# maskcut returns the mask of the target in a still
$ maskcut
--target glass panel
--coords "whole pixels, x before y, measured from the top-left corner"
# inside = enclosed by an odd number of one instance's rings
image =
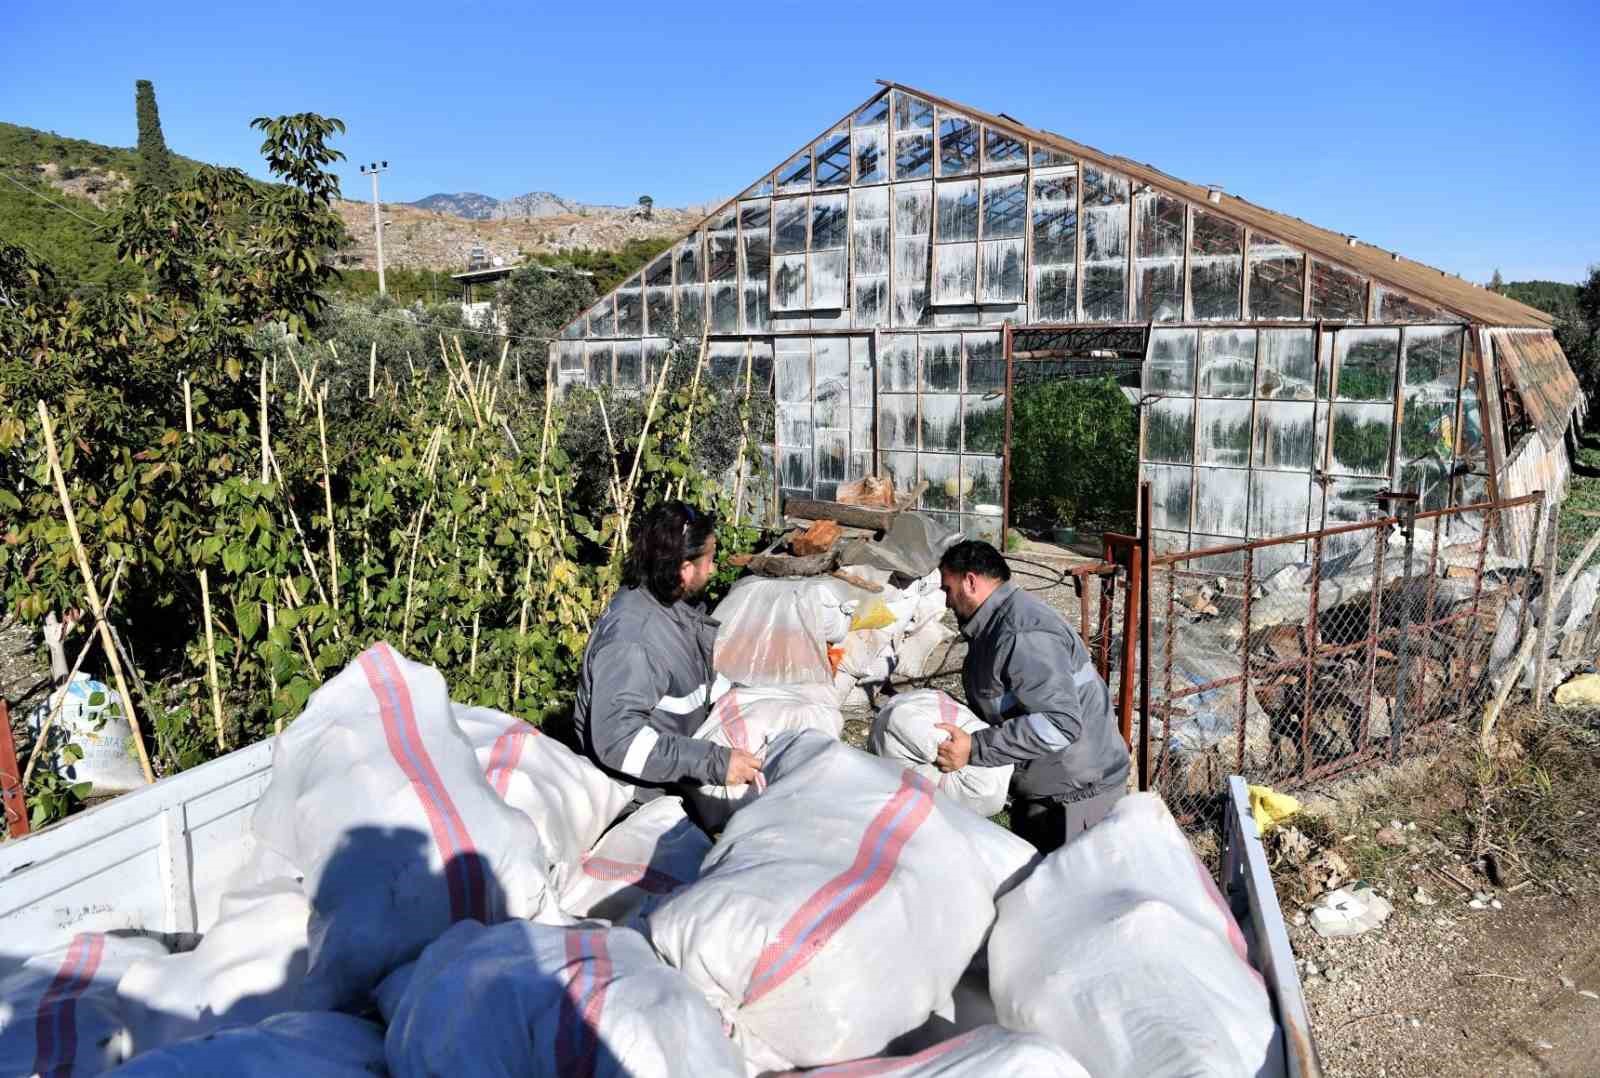
[[[669,340],[658,338],[643,341],[643,372],[644,384],[653,386],[660,372],[662,364],[671,350]]]
[[[671,255],[663,255],[645,269],[644,273],[646,287],[668,286],[673,283],[672,271],[673,267],[673,260]]]
[[[643,324],[641,277],[635,276],[617,291],[617,315],[616,332],[618,336],[630,337],[643,335]]]
[[[1304,258],[1301,253],[1267,236],[1251,233],[1249,303],[1251,319],[1300,319],[1303,315],[1304,285]]]
[[[932,133],[912,133],[895,135],[895,178],[901,180],[923,178],[932,174],[933,138]]]
[[[849,435],[847,431],[818,431],[816,447],[816,471],[818,482],[838,483],[848,479]]]
[[[879,371],[880,375],[880,391],[884,393],[916,392],[918,382],[917,334],[890,334],[880,337]]]
[[[987,542],[997,547],[1001,546],[1002,517],[989,508],[980,504],[987,511],[963,518],[964,531],[969,537]]]
[[[1193,468],[1146,464],[1143,468],[1144,476],[1152,483],[1152,528],[1185,532],[1189,531],[1192,502]]]
[[[978,237],[979,203],[979,185],[977,180],[937,184],[938,223],[937,240],[941,243],[961,241],[975,241]]]
[[[616,323],[613,298],[608,296],[593,308],[589,313],[588,333],[592,337],[609,337],[614,335]]]
[[[842,248],[846,245],[848,224],[848,197],[844,194],[814,196],[811,201],[811,250]]]
[[[1448,503],[1448,479],[1454,456],[1457,388],[1463,335],[1461,329],[1427,327],[1404,331],[1405,362],[1404,371],[1405,396],[1400,433],[1401,489],[1422,492],[1424,508],[1438,508]]]
[[[709,285],[710,318],[709,333],[732,333],[738,331],[738,287],[736,281]]]
[[[672,291],[671,287],[646,288],[646,309],[647,327],[645,332],[660,335],[672,335],[676,327],[673,308]]]
[[[815,396],[815,418],[817,426],[843,429],[849,426],[850,392],[850,366],[849,339],[840,337],[824,337],[813,340]]]
[[[807,310],[806,285],[806,272],[807,256],[803,254],[791,254],[775,256],[771,306],[773,311]]]
[[[961,391],[961,339],[959,334],[926,334],[921,337],[922,355],[922,370],[921,389],[925,392],[951,393]]]
[[[961,460],[961,509],[966,512],[981,513],[986,516],[995,516],[1002,503],[1003,459],[995,456],[963,456]]]
[[[1252,401],[1242,401],[1202,399],[1199,404],[1198,462],[1243,467],[1249,465],[1251,444]]]
[[[678,286],[677,292],[678,312],[678,330],[680,334],[698,335],[704,332],[705,285],[699,284],[687,284]]]
[[[1340,330],[1334,337],[1337,369],[1337,399],[1345,401],[1390,401],[1394,400],[1400,330],[1378,329]]]
[[[811,445],[813,436],[813,417],[810,402],[795,404],[780,404],[776,405],[777,428],[776,432],[777,444],[781,446],[802,447]]]
[[[811,152],[806,151],[783,165],[776,174],[778,192],[808,191],[811,186]]]
[[[1249,471],[1236,469],[1196,467],[1196,483],[1194,532],[1240,539],[1245,536],[1249,501]]]
[[[1484,447],[1481,410],[1475,377],[1470,372],[1461,389],[1461,427],[1457,440],[1457,455],[1471,464],[1474,471],[1482,472],[1488,470]]]
[[[1152,191],[1145,191],[1135,196],[1136,318],[1145,321],[1181,321],[1183,316],[1182,266],[1183,262],[1186,206],[1182,200]]]
[[[1022,238],[1026,232],[1027,220],[1026,177],[1019,176],[1000,179],[987,179],[983,182],[982,197],[982,239]],[[944,237],[941,218],[941,239]]]
[[[1145,367],[1144,388],[1147,393],[1170,395],[1192,395],[1195,390],[1195,371],[1197,348],[1197,330],[1156,328],[1151,331],[1149,357]]]
[[[1083,277],[1083,316],[1086,321],[1120,321],[1126,316],[1126,287],[1127,275],[1125,262],[1107,263],[1085,263]]]
[[[1046,145],[1036,143],[1033,147],[1032,160],[1034,167],[1047,167],[1061,165],[1070,165],[1074,163],[1074,159],[1065,152]]]
[[[747,332],[767,330],[770,323],[768,296],[768,277],[770,265],[770,207],[768,201],[741,203],[740,224],[744,260],[743,269],[743,309],[744,327]]]
[[[812,380],[811,357],[808,341],[804,340],[779,339],[774,359],[775,399],[782,403],[810,402],[812,398]]]
[[[959,458],[953,454],[931,453],[921,453],[919,457],[920,478],[928,483],[921,499],[921,509],[957,511],[960,505]]]
[[[960,115],[941,114],[939,130],[940,160],[940,176],[969,174],[979,170],[979,126],[974,122]]]
[[[819,189],[848,186],[850,182],[851,150],[849,130],[841,128],[816,143],[814,147],[815,161],[815,186]]]
[[[786,254],[806,251],[807,231],[810,209],[810,200],[806,198],[775,199],[773,205],[774,223],[773,250],[774,254]]]
[[[1191,293],[1195,318],[1200,319],[1238,319],[1240,315],[1240,295],[1243,267],[1243,227],[1214,214],[1196,209],[1194,216],[1190,261]]]
[[[977,266],[977,245],[973,243],[936,244],[935,258],[934,303],[943,305],[956,304],[971,304],[976,302]]]
[[[873,444],[873,435],[874,413],[870,408],[853,408],[851,412],[851,435],[854,452],[870,451]]]
[[[616,385],[637,390],[642,384],[642,342],[623,342],[616,346]]]
[[[799,449],[781,449],[779,456],[779,474],[781,486],[786,489],[810,492],[812,481],[812,452],[808,447]]]
[[[850,362],[850,390],[855,407],[870,406],[873,395],[872,386],[873,368],[871,356],[872,341],[865,337],[850,337],[849,342]]]
[[[1376,296],[1379,322],[1437,322],[1450,320],[1450,316],[1444,314],[1438,309],[1416,301],[1404,295],[1380,286],[1376,286]]]
[[[876,276],[887,274],[889,267],[889,193],[886,187],[854,191],[852,195],[854,206],[852,266],[855,275]]]
[[[853,124],[858,127],[866,127],[886,125],[888,121],[890,110],[890,94],[886,91],[881,96],[858,111],[853,118]]]
[[[742,193],[740,197],[745,199],[754,198],[762,198],[771,196],[773,192],[773,177],[769,175],[759,180],[751,187]]]
[[[1366,279],[1357,274],[1314,259],[1311,265],[1311,290],[1310,313],[1312,318],[1339,320],[1364,321],[1366,317]]]
[[[1019,167],[1024,167],[1027,162],[1027,148],[1024,142],[1000,130],[984,127],[984,161],[986,170]]]
[[[1024,265],[1026,256],[1024,239],[1014,239],[980,243],[981,278],[980,303],[992,304],[1023,301],[1025,297]]]
[[[932,223],[932,193],[930,185],[924,184],[898,185],[894,188],[895,214],[894,227],[895,231],[893,273],[894,324],[898,326],[914,326],[920,324],[927,315],[928,285],[930,275],[928,238]]]
[[[1359,404],[1337,403],[1333,406],[1332,423],[1332,472],[1368,476],[1385,476],[1389,474],[1392,429],[1394,420],[1392,406],[1388,404]]]
[[[961,422],[961,398],[954,395],[923,394],[921,398],[921,447],[923,451],[958,452],[960,448]]]
[[[1378,508],[1373,498],[1384,489],[1385,484],[1362,479],[1336,479],[1330,484],[1326,500],[1325,527],[1332,527],[1342,523],[1354,523],[1375,519],[1378,515]],[[1371,542],[1368,536],[1358,536],[1364,542]]]
[[[809,307],[816,310],[836,310],[845,307],[846,267],[847,252],[842,249],[815,253],[810,256],[810,290]]]
[[[745,375],[747,347],[745,341],[713,341],[707,347],[707,361],[706,376],[714,384],[725,386],[731,391],[742,395]]]
[[[901,395],[887,395],[879,398],[880,444],[883,449],[893,449],[916,450],[918,434],[917,395]]]
[[[853,133],[855,182],[863,184],[883,182],[889,178],[888,171],[887,129],[883,127],[857,128]]]
[[[558,356],[558,368],[560,372],[575,372],[584,370],[584,346],[580,343],[560,345]]]
[[[1147,407],[1144,460],[1173,463],[1193,463],[1195,401],[1188,398],[1159,398],[1150,401]]]
[[[613,371],[613,346],[609,344],[588,344],[587,351],[588,378],[591,385],[611,384]]]
[[[1005,386],[1005,364],[1002,348],[1001,334],[996,333],[969,333],[964,336],[964,344],[966,351],[966,388],[969,393],[993,393],[1003,391]]]
[[[1286,401],[1261,401],[1256,406],[1256,421],[1255,464],[1265,468],[1310,470],[1315,462],[1315,404]]]
[[[1255,383],[1256,331],[1252,329],[1200,330],[1199,375],[1199,395],[1215,397],[1251,397]]]
[[[898,90],[893,92],[894,104],[894,121],[897,132],[913,129],[931,129],[934,121],[934,109],[930,102]]]
[[[774,384],[774,352],[772,339],[759,339],[750,341],[753,385],[758,390],[771,392]]]
[[[1258,337],[1259,354],[1257,396],[1268,399],[1313,400],[1316,374],[1313,331],[1309,329],[1261,330]]]
[[[1311,483],[1306,473],[1287,473],[1261,470],[1250,473],[1249,536],[1256,538],[1297,534],[1308,530],[1311,496]]]
[[[887,327],[890,323],[889,280],[887,276],[858,276],[853,280],[852,315],[853,325],[858,328]]]
[[[1033,287],[1033,318],[1045,322],[1067,322],[1076,320],[1076,276],[1075,272],[1077,233],[1076,176],[1071,170],[1053,173],[1035,173],[1033,177],[1032,239]]]
[[[1127,307],[1128,205],[1130,195],[1128,180],[1111,173],[1085,166],[1083,173],[1082,209],[1084,234],[1083,318],[1092,321],[1116,321],[1126,318]]]
[[[964,399],[964,434],[963,451],[969,453],[1004,453],[1005,398],[998,393],[985,396],[968,395]]]

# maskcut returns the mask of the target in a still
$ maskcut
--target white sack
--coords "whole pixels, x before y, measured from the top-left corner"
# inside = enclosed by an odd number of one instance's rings
[[[936,655],[942,660],[946,654],[941,647],[958,634],[941,620],[934,619],[926,622],[913,632],[899,640],[895,650],[896,670],[905,677],[914,678],[930,677],[940,672],[934,661]]]
[[[775,579],[753,576],[738,581],[712,614],[720,623],[714,658],[715,670],[736,684],[755,686],[833,683],[833,671],[828,660],[827,644],[842,640],[848,631],[855,589],[832,577]]]
[[[896,665],[896,650],[894,644],[894,635],[890,629],[867,629],[848,632],[843,643],[843,655],[839,665],[839,671],[850,675],[852,679],[860,681],[886,681]]]
[[[114,1073],[120,1078],[257,1078],[371,1078],[385,1074],[383,1032],[376,1024],[338,1012],[297,1012],[275,1016],[255,1026],[225,1029],[203,1037],[183,1041],[140,1056]]]
[[[135,964],[121,979],[118,992],[127,1000],[135,1054],[229,1027],[252,1025],[278,1013],[329,1009],[331,1003],[324,993],[305,991],[309,903],[295,880],[279,880],[247,890],[228,893],[221,900],[219,918],[193,951],[150,959]]]
[[[941,772],[934,762],[939,748],[950,736],[936,726],[942,723],[956,726],[970,734],[988,727],[982,720],[943,691],[924,689],[889,697],[875,716],[868,739],[869,751],[913,770],[933,782],[943,794],[980,816],[989,817],[1003,810],[1014,768],[1010,765],[998,767],[967,766],[952,772]]]
[[[1089,1073],[1065,1051],[1042,1036],[1013,1032],[996,1025],[986,1025],[912,1055],[872,1058],[817,1070],[788,1072],[774,1078],[801,1078],[805,1075],[830,1078],[1043,1078],[1089,1078]]]
[[[993,922],[994,895],[1033,860],[1032,846],[937,796],[930,782],[915,774],[814,732],[783,736],[768,749],[766,793],[737,813],[707,858],[698,882],[664,901],[646,916],[656,950],[700,987],[733,1027],[735,1039],[757,1069],[817,1066],[870,1056],[923,1022],[948,999]]]
[[[571,874],[560,894],[560,907],[572,916],[624,921],[647,901],[666,895],[697,880],[702,862],[712,843],[707,835],[686,814],[680,797],[664,796],[651,800],[610,830],[581,861],[579,871]]]
[[[487,780],[506,803],[528,816],[538,831],[546,855],[548,876],[557,889],[577,867],[580,859],[632,800],[634,787],[614,781],[591,762],[517,718],[489,708],[452,704],[455,721],[473,748]]]
[[[442,1075],[583,1078],[593,1075],[620,1078],[743,1078],[746,1070],[713,1009],[684,977],[661,962],[637,931],[589,924],[563,928],[513,921],[491,928],[462,923],[425,951],[407,985],[389,1027],[386,1042],[389,1071],[398,1078]]]
[[[166,954],[165,946],[153,939],[80,932],[70,944],[32,957],[0,981],[0,1072],[7,1076],[36,1073],[53,1076],[83,1076],[103,1074],[130,1057],[133,1045],[117,992],[118,982],[134,962]]]
[[[258,803],[251,825],[259,841],[300,868],[313,910],[308,932],[309,978],[340,1007],[373,987],[386,973],[414,957],[453,922],[470,918],[486,922],[540,916],[550,904],[540,835],[528,817],[505,804],[486,781],[472,749],[453,720],[445,682],[436,670],[406,660],[379,642],[313,694],[303,714],[275,740],[271,782]]]
[[[1047,857],[1023,884],[1002,899],[988,949],[991,988],[1001,1022],[1009,1028],[1044,1034],[1073,1054],[1097,1078],[1209,1075],[1266,1076],[1282,1073],[1282,1047],[1266,988],[1248,961],[1244,939],[1216,888],[1162,801],[1152,793],[1125,796],[1102,822]]]
[[[837,740],[841,736],[844,720],[831,686],[801,685],[790,687],[735,687],[719,698],[694,737],[720,746],[742,749],[761,757],[769,744],[778,734],[813,729]],[[732,786],[704,785],[692,791],[690,797],[699,818],[712,831],[720,830],[735,811],[765,790],[765,777],[758,774],[753,783]]]

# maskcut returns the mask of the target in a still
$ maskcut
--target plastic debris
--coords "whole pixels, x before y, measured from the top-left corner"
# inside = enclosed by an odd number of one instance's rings
[[[1321,896],[1311,911],[1310,920],[1315,931],[1325,938],[1339,938],[1363,934],[1383,924],[1393,912],[1392,905],[1363,882],[1338,888]]]
[[[1267,786],[1251,785],[1248,789],[1252,815],[1256,823],[1258,836],[1263,835],[1274,828],[1277,824],[1299,812],[1301,807],[1299,802],[1291,796],[1277,792]]]

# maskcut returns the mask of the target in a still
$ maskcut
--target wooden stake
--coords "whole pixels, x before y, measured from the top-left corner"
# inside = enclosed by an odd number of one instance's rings
[[[216,660],[216,654],[207,571],[203,567],[199,574],[202,596],[204,624],[207,647],[207,676],[210,689],[214,722],[218,749],[222,752],[226,752],[226,745]]]
[[[275,454],[269,449],[269,454],[274,473],[277,477],[284,494],[286,508],[292,525],[300,541],[303,555],[310,575],[324,604],[331,608],[332,604],[321,580],[311,549],[289,496],[287,483]],[[333,619],[331,623],[335,639],[340,640],[342,636],[337,619]]]
[[[741,439],[736,455],[735,470],[736,474],[734,498],[735,505],[734,526],[739,526],[742,520],[744,477],[744,467],[743,462],[749,439],[749,404],[752,385],[753,351],[747,347],[746,378],[743,407],[741,414]]]
[[[332,606],[336,619],[339,611],[338,554],[333,500],[331,494],[331,468],[326,438],[324,414],[324,403],[327,393],[326,383],[317,398],[316,407],[322,461],[324,468],[323,485],[325,496],[325,506],[328,520],[327,537]]]
[[[269,636],[275,628],[275,604],[269,602],[265,604],[266,623]],[[275,705],[275,698],[277,690],[277,683],[275,673],[269,663],[269,708]],[[282,734],[282,717],[280,716],[274,719],[274,734]]]
[[[296,636],[307,664],[308,672],[321,683],[321,678],[309,648],[308,642],[302,625],[297,624],[295,628]],[[297,591],[293,584],[292,577],[285,576],[282,581],[291,609],[299,609],[303,604]]]
[[[469,663],[469,677],[475,677],[480,627],[480,611],[475,609]],[[485,558],[483,551],[479,549],[477,562],[478,578],[474,585],[475,594],[481,597],[482,587],[482,575]]]
[[[376,352],[376,342],[372,341],[370,350],[369,363],[368,396],[369,400],[375,399]]]
[[[1556,617],[1558,604],[1550,601],[1552,597],[1547,591],[1539,625],[1533,701],[1536,716],[1543,714],[1548,667],[1548,654],[1551,626]],[[1553,500],[1546,513],[1548,524],[1546,557],[1543,575],[1543,582],[1547,588],[1555,581],[1559,538],[1559,502]]]
[[[531,573],[533,565],[534,553],[530,545],[527,555],[523,584],[524,592],[519,619],[518,649],[514,659],[513,689],[510,704],[513,711],[519,698],[522,675],[521,649],[526,637],[526,632],[529,606],[531,595]]]
[[[265,355],[263,356],[260,375],[259,398],[259,435],[261,447],[261,481],[264,485],[270,481],[269,449],[269,426],[268,381]],[[187,399],[187,378],[186,381],[186,412],[188,408]]]
[[[430,495],[419,514],[414,534],[408,569],[402,640],[402,652],[408,645],[411,622],[414,579],[417,553],[420,542],[420,534],[432,500]]]
[[[128,690],[121,663],[106,622],[107,613],[100,597],[80,534],[55,443],[49,412],[42,398],[37,404],[48,456],[49,465],[63,509],[79,570],[84,581],[91,608],[97,620],[97,627],[121,698],[133,732],[135,746],[141,767],[147,782],[153,783],[155,779],[143,742],[141,729],[132,697]]]
[[[509,351],[510,343],[509,339],[504,342],[502,352],[497,369],[496,376],[497,380],[503,379]]]
[[[702,371],[704,367],[709,341],[709,335],[703,335],[696,367],[692,381],[691,390],[679,443],[680,451],[688,446],[692,430],[694,409],[697,402]],[[679,478],[674,497],[681,499],[686,485],[686,475]]]
[[[550,439],[550,425],[553,402],[553,381],[547,376],[544,414],[543,419],[539,463],[538,486],[543,487],[546,462]]]

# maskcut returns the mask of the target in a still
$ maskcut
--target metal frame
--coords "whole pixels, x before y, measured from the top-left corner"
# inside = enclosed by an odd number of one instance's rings
[[[18,764],[7,702],[0,698],[0,823],[4,823],[4,833],[7,838],[14,839],[27,834],[30,830],[26,802],[26,792],[22,786],[22,773]]]

